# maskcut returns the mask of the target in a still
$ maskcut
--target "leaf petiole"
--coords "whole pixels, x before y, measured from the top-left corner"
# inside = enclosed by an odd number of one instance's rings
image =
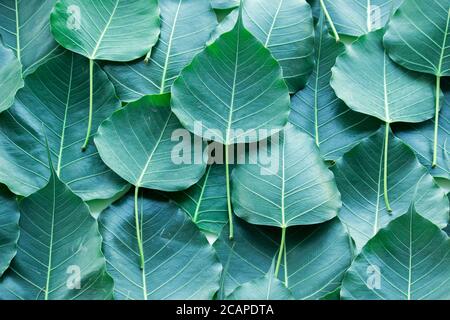
[[[389,141],[390,125],[386,122],[385,126],[386,130],[385,133],[384,154],[384,177],[383,181],[384,185],[384,198],[387,211],[390,213],[392,212],[392,209],[390,205],[388,193],[388,150],[389,144],[388,146]]]
[[[82,150],[83,152],[86,151],[91,133],[92,127],[93,106],[93,75],[94,61],[93,59],[89,59],[89,72],[90,82],[89,103],[89,114],[87,131],[84,144],[83,143]]]
[[[230,180],[229,167],[229,154],[228,145],[225,145],[225,165],[226,181],[227,201],[228,218],[229,222],[229,238],[231,241],[234,237],[233,215],[231,200]]]
[[[325,5],[324,0],[320,0],[320,3],[322,10],[326,17],[329,23],[334,35],[336,42],[340,42],[340,38],[338,33],[333,22],[329,13]]]
[[[282,259],[283,255],[285,254],[286,236],[286,227],[282,227],[282,231],[280,243],[280,247],[279,248],[277,261],[275,269],[275,276],[278,277],[279,272]],[[285,273],[285,278],[286,276],[286,271]]]
[[[435,102],[436,100],[435,107],[435,115],[434,134],[434,138],[433,155],[432,166],[434,169],[437,165],[437,159],[438,139],[439,124],[440,106],[440,87],[441,77],[437,75],[436,80],[436,85]]]
[[[138,206],[139,194],[139,188],[137,185],[135,188],[134,206],[135,216],[135,222],[136,234],[138,245],[139,252],[140,256],[140,268],[143,269],[144,267],[144,261],[145,263],[144,256],[142,238],[141,225],[139,219],[139,210]]]

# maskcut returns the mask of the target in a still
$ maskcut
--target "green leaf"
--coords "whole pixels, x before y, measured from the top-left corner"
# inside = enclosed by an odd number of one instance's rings
[[[323,15],[316,26],[315,57],[316,65],[305,89],[298,92],[292,97],[291,102],[292,111],[290,115],[290,122],[298,127],[315,139],[323,157],[327,160],[336,160],[361,140],[377,130],[379,123],[372,118],[353,111],[346,106],[335,94],[330,85],[331,69],[334,65],[337,57],[345,51],[345,46],[335,41],[328,33]]]
[[[92,60],[129,61],[143,56],[149,52],[158,39],[160,31],[159,12],[157,0],[101,0],[97,1],[81,0],[60,0],[56,4],[50,18],[52,32],[56,40],[65,48],[82,55]]]
[[[374,300],[430,300],[439,299],[446,300],[450,299],[450,290],[447,284],[450,278],[450,262],[447,257],[450,250],[450,241],[446,234],[435,225],[418,214],[414,209],[410,209],[409,213],[402,216],[393,221],[366,244],[361,253],[357,257],[346,274],[343,283],[341,294],[343,299]]]
[[[95,143],[104,162],[121,177],[138,188],[142,187],[166,191],[176,191],[185,190],[200,180],[205,171],[206,165],[201,155],[195,154],[194,144],[191,140],[192,136],[188,134],[189,141],[183,141],[173,140],[173,135],[178,129],[182,130],[182,126],[170,109],[170,94],[146,96],[139,100],[129,104],[124,108],[115,112],[106,120],[102,123],[95,138]],[[181,148],[185,148],[183,156],[188,156],[191,162],[178,164],[173,161],[174,152],[181,143]]]
[[[127,184],[110,170],[101,160],[94,146],[84,153],[80,150],[79,145],[84,139],[83,129],[87,121],[86,116],[88,107],[87,100],[89,90],[88,71],[88,60],[78,55],[65,51],[47,62],[25,80],[25,87],[17,95],[15,105],[0,115],[0,181],[8,186],[14,193],[25,196],[32,194],[46,185],[51,173],[48,164],[46,135],[57,175],[70,189],[84,200],[103,199],[110,198],[125,188]],[[115,98],[113,86],[105,73],[96,65],[94,71],[95,87],[93,126],[95,131],[100,123],[120,107],[120,102]]]
[[[101,231],[104,238],[104,250],[108,266],[108,271],[113,277],[115,284],[115,299],[149,299],[153,300],[174,299],[212,299],[219,286],[220,273],[222,268],[214,252],[205,237],[187,217],[187,216],[172,203],[146,192],[139,198],[139,205],[141,209],[141,227],[140,232],[143,243],[145,263],[142,269],[139,264],[139,247],[136,237],[135,218],[133,214],[133,193],[129,194],[113,205],[100,216]]]
[[[198,135],[196,124],[200,127],[202,136],[227,145],[233,144],[241,141],[244,131],[249,142],[261,140],[273,133],[282,129],[287,122],[289,110],[289,94],[288,89],[282,77],[282,72],[278,63],[264,46],[248,31],[244,27],[240,18],[232,30],[222,35],[212,44],[208,46],[193,59],[192,63],[185,68],[172,87],[172,109],[183,125],[190,131]],[[207,129],[211,129],[216,132],[211,136]],[[266,129],[265,132],[258,132],[259,129]]]
[[[141,59],[123,64],[105,64],[105,70],[115,85],[119,96],[122,101],[135,101],[147,94],[160,94],[170,92],[173,81],[177,78],[180,72],[192,59],[195,55],[203,49],[210,34],[217,24],[216,16],[210,5],[209,0],[198,0],[194,1],[184,0],[160,0],[159,5],[161,12],[161,34],[158,42],[153,50],[146,64]]]
[[[50,31],[49,16],[56,1],[52,0],[3,0],[0,6],[0,33],[6,45],[14,50],[19,61],[23,67],[22,69],[24,76],[32,73],[43,63],[55,55],[60,53],[61,49],[58,44],[54,39]]]
[[[72,193],[53,173],[48,185],[36,193],[22,200],[19,204],[21,217],[19,222],[20,234],[17,253],[9,269],[0,280],[0,299],[52,300],[79,299],[85,300],[108,299],[112,298],[113,283],[106,271],[105,259],[101,251],[101,238],[96,220],[91,216],[88,208],[81,199]]]
[[[243,10],[243,19],[244,25],[271,53],[280,64],[282,68],[284,77],[291,93],[294,93],[304,87],[313,68],[314,31],[311,11],[310,7],[305,0],[245,0]],[[212,35],[210,42],[214,41],[221,34],[232,30],[238,18],[239,10],[237,9],[228,15]]]
[[[19,209],[14,195],[4,186],[0,185],[0,261],[0,276],[5,272],[14,256],[16,255],[17,249],[17,241],[19,237],[19,228],[18,224],[19,220]]]
[[[234,8],[239,6],[240,2],[240,0],[210,0],[211,4],[211,5],[214,9],[218,9],[222,10]]]
[[[400,122],[421,122],[432,118],[434,114],[434,95],[435,89],[434,82],[431,77],[407,70],[399,66],[390,59],[384,49],[382,43],[383,31],[381,30],[362,37],[347,48],[346,52],[337,58],[336,64],[332,71],[331,85],[335,91],[337,96],[341,99],[353,110],[376,117],[387,123]]]
[[[212,234],[219,235],[223,227],[227,222],[227,206],[225,174],[225,168],[223,165],[213,164],[208,167],[205,174],[200,181],[188,189],[177,193],[169,193],[168,196],[191,217],[192,221],[202,230]]]
[[[233,206],[236,215],[253,224],[272,226],[283,228],[298,225],[306,225],[320,223],[331,219],[336,216],[341,205],[340,195],[335,183],[333,175],[321,158],[317,148],[312,139],[292,125],[288,125],[276,141],[274,135],[271,139],[271,143],[265,146],[261,145],[258,150],[250,151],[249,158],[258,158],[258,164],[247,163],[237,165],[232,174]],[[266,156],[272,160],[271,166],[262,164],[262,155]]]
[[[357,146],[338,160],[332,169],[335,175],[337,185],[342,195],[343,207],[339,214],[340,218],[347,227],[359,250],[373,237],[393,220],[407,213],[414,200],[418,212],[442,228],[447,225],[449,217],[449,202],[443,190],[438,187],[425,168],[417,160],[412,150],[405,145],[402,141],[392,136],[389,140],[388,161],[389,165],[388,188],[393,212],[388,212],[383,201],[383,162],[384,150],[383,145],[384,133],[382,128],[378,133],[363,141]],[[415,193],[416,187],[420,191],[415,199]]]
[[[403,66],[409,69],[438,76],[450,76],[450,0],[431,0],[427,1],[415,0],[406,0],[396,12],[389,23],[387,29],[384,39],[384,43],[389,54],[392,59]]]
[[[392,14],[400,5],[403,0],[312,0],[312,5],[316,13],[321,9],[327,16],[328,23],[335,32],[336,39],[339,40],[338,34],[353,36],[360,36],[379,29],[382,29],[389,20]]]
[[[314,226],[292,227],[287,235],[287,264],[283,264],[283,272],[287,270],[287,286],[293,294],[296,299],[320,299],[335,291],[340,285],[342,278],[352,259],[351,255],[349,237],[340,221],[336,218],[328,222]],[[227,296],[238,287],[245,283],[265,276],[272,264],[274,258],[277,254],[279,244],[278,239],[279,230],[268,227],[260,227],[249,224],[240,219],[236,219],[235,239],[231,242],[225,229],[214,245],[224,269],[219,294],[219,299]]]
[[[14,54],[12,50],[5,48],[2,43],[0,38],[0,92],[2,99],[0,102],[0,112],[6,110],[13,104],[15,95],[19,89],[23,87],[24,83],[22,77],[22,67],[20,63]]]

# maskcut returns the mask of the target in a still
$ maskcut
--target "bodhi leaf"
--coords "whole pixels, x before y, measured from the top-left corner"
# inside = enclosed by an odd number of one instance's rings
[[[36,72],[27,77],[24,88],[17,95],[15,105],[0,115],[0,181],[5,184],[16,194],[27,196],[37,191],[47,184],[51,171],[48,165],[47,142],[57,175],[75,193],[84,200],[103,199],[110,198],[125,188],[127,184],[115,174],[103,163],[94,146],[85,153],[80,152],[79,143],[84,140],[83,128],[85,124],[88,107],[87,103],[89,88],[87,59],[75,54],[65,51],[38,68]],[[113,86],[103,71],[95,64],[94,74],[96,94],[93,101],[93,127],[95,131],[100,123],[121,105],[115,96]]]
[[[22,77],[22,67],[20,63],[14,54],[12,50],[5,48],[2,43],[0,38],[0,93],[1,97],[0,104],[0,113],[7,109],[12,105],[15,96],[18,90],[23,87],[24,83]]]
[[[413,200],[419,213],[442,228],[447,225],[449,217],[449,202],[443,190],[438,187],[425,168],[417,160],[412,150],[401,141],[391,135],[389,143],[388,158],[389,165],[388,186],[393,212],[388,212],[383,201],[383,166],[384,150],[383,145],[384,133],[382,128],[378,133],[363,141],[357,146],[338,160],[332,169],[335,175],[337,185],[342,195],[343,207],[340,212],[339,217],[347,227],[359,250],[374,236],[391,221],[402,215],[407,213]],[[416,187],[420,192],[414,200]]]
[[[190,216],[192,220],[201,230],[217,235],[219,235],[223,227],[227,222],[227,204],[225,180],[225,169],[224,165],[215,164],[208,166],[205,174],[200,181],[188,189],[180,192],[167,194],[169,197]]]
[[[170,94],[159,95],[147,96],[135,102],[129,104],[124,108],[113,113],[111,117],[102,123],[95,138],[95,143],[104,162],[121,177],[135,186],[166,191],[176,191],[185,190],[200,180],[204,173],[206,166],[201,154],[196,154],[191,135],[187,135],[188,141],[182,141],[181,145],[185,148],[183,156],[190,157],[186,163],[175,163],[174,160],[185,160],[173,158],[179,156],[175,151],[178,143],[171,138],[175,131],[183,128],[170,109]]]
[[[284,77],[291,93],[294,93],[305,86],[313,67],[314,32],[311,9],[305,0],[247,0],[243,2],[243,20],[245,28],[249,30],[271,53],[280,64],[282,68]],[[239,12],[237,8],[225,18],[217,29],[212,35],[210,42],[214,41],[221,34],[232,30],[238,18]]]
[[[32,73],[43,63],[55,55],[60,53],[61,49],[58,44],[54,39],[50,31],[49,16],[56,1],[54,0],[2,0],[0,4],[0,33],[6,45],[14,50],[19,61],[22,65],[22,69],[24,76]]]
[[[316,64],[313,73],[309,79],[306,88],[296,93],[291,100],[292,111],[290,115],[290,122],[314,138],[325,160],[335,160],[341,156],[350,149],[358,142],[372,133],[379,127],[379,122],[368,116],[352,111],[336,96],[330,85],[331,69],[334,65],[337,57],[345,51],[345,46],[335,41],[328,33],[323,16],[321,16],[316,28],[315,55]]]
[[[129,61],[143,56],[149,52],[158,39],[160,22],[158,5],[156,0],[100,0],[96,1],[82,0],[60,0],[56,4],[50,18],[52,32],[56,40],[65,48],[82,55],[92,60]]]
[[[335,291],[340,286],[344,273],[350,265],[352,258],[351,254],[349,237],[340,221],[336,218],[328,222],[314,226],[292,227],[287,235],[287,257],[282,266],[282,272],[286,274],[281,277],[296,299],[320,299]],[[221,282],[221,288],[219,292],[219,298],[227,296],[238,287],[245,283],[265,276],[270,268],[277,254],[279,245],[279,233],[277,229],[268,227],[261,227],[249,224],[240,219],[236,219],[235,238],[230,242],[226,229],[214,245],[224,269]]]
[[[376,30],[383,28],[390,18],[392,14],[400,5],[403,0],[311,0],[315,12],[322,11],[325,15],[329,25],[335,36],[336,40],[340,39],[340,34],[358,37]]]
[[[15,196],[6,187],[1,185],[0,188],[0,277],[8,267],[11,261],[16,254],[17,250],[17,241],[19,237],[19,228],[18,224],[19,220],[19,211]]]
[[[141,269],[140,264],[140,257],[133,212],[134,201],[132,192],[120,200],[105,211],[100,217],[101,232],[104,238],[104,250],[107,261],[108,271],[114,279],[115,286],[114,290],[116,299],[162,300],[167,299],[212,299],[219,286],[220,273],[222,268],[213,250],[204,236],[183,212],[172,203],[145,192],[139,198],[139,205],[141,209],[141,222],[140,237],[144,243],[143,248],[145,263]]]
[[[346,47],[346,52],[337,58],[336,64],[332,69],[332,75],[331,84],[337,96],[341,99],[352,109],[358,112],[376,117],[385,122],[384,161],[384,196],[387,209],[392,212],[389,200],[387,188],[388,174],[388,147],[390,128],[390,124],[396,122],[407,122],[418,123],[432,118],[434,113],[434,94],[435,88],[432,80],[428,75],[420,74],[403,68],[390,60],[382,44],[383,29],[361,37],[350,46]]]
[[[375,300],[435,300],[439,299],[446,300],[450,299],[450,290],[447,284],[450,279],[450,263],[448,256],[450,249],[450,241],[447,235],[435,225],[424,218],[411,208],[408,213],[394,220],[365,245],[361,253],[354,261],[345,276],[341,293],[342,299]],[[368,275],[381,279],[368,286]]]
[[[160,0],[159,5],[161,12],[161,34],[158,42],[152,50],[151,55],[146,63],[141,59],[123,64],[105,64],[105,70],[115,85],[119,96],[122,101],[135,101],[147,94],[160,94],[170,92],[172,84],[181,71],[204,46],[217,22],[215,14],[210,5],[209,0]]]
[[[106,271],[105,259],[101,251],[101,245],[102,241],[96,220],[92,217],[86,204],[79,198],[52,173],[49,183],[43,189],[19,202],[20,214],[20,234],[17,253],[10,267],[0,281],[0,300],[18,299],[33,300],[100,300],[112,298],[113,283]],[[75,272],[81,277],[79,282],[69,279]]]

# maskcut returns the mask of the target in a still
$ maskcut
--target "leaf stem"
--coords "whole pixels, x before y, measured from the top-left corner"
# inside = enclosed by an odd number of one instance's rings
[[[89,103],[89,115],[87,131],[84,144],[83,143],[82,150],[83,152],[86,151],[91,133],[92,127],[93,106],[93,77],[94,61],[93,59],[89,59],[89,78],[90,82]]]
[[[286,233],[286,227],[282,227],[281,229],[282,231],[280,245],[278,253],[278,257],[275,270],[275,276],[278,277],[280,267],[282,258],[284,253]]]
[[[436,80],[436,91],[435,102],[436,100],[435,107],[435,116],[434,137],[433,156],[432,165],[434,169],[437,165],[437,155],[438,143],[439,121],[440,109],[440,105],[441,77],[437,75]]]
[[[386,121],[385,128],[386,128],[385,133],[384,154],[384,177],[383,181],[384,185],[384,197],[386,208],[390,214],[391,211],[392,213],[392,209],[390,205],[388,193],[388,154],[390,126]]]
[[[225,145],[225,165],[226,181],[227,201],[228,218],[229,222],[229,238],[231,241],[234,237],[233,215],[231,200],[230,178],[229,169],[229,154],[228,145]]]
[[[333,22],[329,13],[324,3],[324,0],[320,0],[321,7],[329,23],[335,37],[336,41],[337,42],[341,41],[338,33]]]
[[[144,259],[143,245],[142,240],[141,226],[139,220],[139,210],[138,206],[139,188],[137,185],[135,188],[135,190],[134,209],[135,213],[135,223],[136,233],[139,251],[140,257],[140,268],[143,269],[145,260]]]
[[[287,246],[285,242],[284,249],[284,271],[285,283],[284,281],[285,287],[288,287],[288,273],[287,256]]]

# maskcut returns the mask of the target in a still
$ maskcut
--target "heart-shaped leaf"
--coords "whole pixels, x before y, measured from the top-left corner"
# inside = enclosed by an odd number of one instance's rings
[[[212,299],[219,286],[220,273],[222,268],[213,250],[206,239],[192,222],[174,204],[145,192],[138,201],[141,209],[141,229],[137,229],[143,242],[144,266],[140,267],[139,245],[136,237],[135,218],[133,211],[134,202],[132,192],[106,210],[100,217],[101,232],[104,239],[104,250],[107,261],[108,271],[114,279],[115,286],[114,290],[116,299],[162,300],[167,299]]]
[[[19,202],[20,214],[20,234],[17,253],[9,268],[0,281],[0,299],[5,300],[17,299],[36,300],[45,300],[80,299],[84,300],[99,299],[108,299],[112,298],[113,283],[106,271],[105,259],[101,251],[101,238],[96,220],[92,217],[86,204],[79,198],[52,173],[50,181],[43,189]]]
[[[376,300],[428,300],[439,299],[446,300],[450,299],[450,290],[447,284],[450,278],[450,262],[447,257],[450,250],[450,241],[447,235],[432,223],[424,218],[411,208],[408,213],[393,221],[365,245],[362,251],[356,258],[347,272],[344,279],[341,294],[343,299]]]
[[[159,0],[159,6],[161,10],[161,34],[158,42],[153,49],[146,63],[139,59],[135,61],[123,64],[107,64],[104,68],[115,85],[120,99],[128,102],[137,100],[147,94],[160,94],[170,92],[172,84],[181,71],[204,46],[217,22],[215,14],[210,5],[209,0],[198,0],[194,1],[184,0]]]
[[[0,112],[8,109],[12,105],[15,96],[18,90],[23,87],[24,83],[22,77],[22,67],[20,63],[14,54],[13,51],[3,46],[0,38],[0,93],[2,97],[2,100],[0,100]]]
[[[18,224],[19,220],[19,209],[14,195],[4,186],[0,186],[0,261],[0,277],[8,267],[10,263],[17,251],[17,241],[19,237],[19,228]]]
[[[25,88],[18,93],[15,104],[0,116],[0,180],[14,192],[21,195],[27,196],[47,185],[51,172],[48,165],[47,142],[57,174],[82,200],[103,199],[110,198],[125,188],[127,184],[110,170],[101,160],[94,146],[84,153],[80,151],[79,145],[84,139],[83,129],[85,125],[88,106],[87,101],[89,89],[88,72],[88,60],[78,55],[66,51],[45,63],[26,79]],[[94,71],[96,96],[93,101],[93,127],[95,131],[100,123],[120,107],[120,103],[114,95],[114,88],[104,72],[96,65]]]
[[[29,0],[25,1],[13,0],[3,0],[0,6],[0,33],[6,45],[14,50],[19,61],[23,67],[22,69],[24,76],[33,73],[42,63],[60,53],[62,50],[54,39],[50,31],[50,26],[49,17],[56,0]]]
[[[334,65],[337,57],[345,51],[345,46],[335,41],[329,34],[322,14],[316,27],[315,54],[316,64],[313,73],[309,79],[306,87],[294,95],[291,100],[292,111],[290,115],[290,122],[298,127],[315,139],[323,157],[327,160],[335,160],[341,156],[350,149],[358,142],[372,133],[379,127],[379,122],[368,116],[352,111],[336,96],[330,85],[331,69]]]
[[[442,228],[447,225],[449,217],[449,202],[443,190],[438,187],[426,170],[417,160],[412,150],[407,147],[403,142],[391,135],[389,142],[388,159],[390,168],[388,176],[388,189],[393,211],[389,213],[383,201],[383,163],[384,151],[383,147],[384,133],[382,128],[378,133],[363,141],[357,146],[338,160],[332,169],[335,175],[337,185],[342,195],[343,208],[339,213],[339,217],[346,225],[359,250],[373,237],[393,220],[407,212],[414,201],[418,212]],[[415,189],[420,191],[415,199]]]

